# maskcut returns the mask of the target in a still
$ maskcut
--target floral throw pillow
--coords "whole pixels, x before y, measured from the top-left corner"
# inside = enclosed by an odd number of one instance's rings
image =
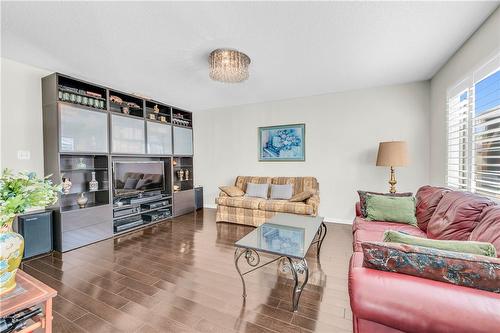
[[[364,256],[363,263],[364,267],[380,270],[410,275],[434,280],[467,287],[500,293],[500,259],[496,258],[470,254],[447,251],[412,245],[394,243],[372,242],[365,242],[361,244]]]
[[[413,193],[409,192],[399,193],[383,193],[377,192],[367,191],[357,190],[360,200],[360,209],[363,217],[367,217],[366,202],[366,198],[368,194],[379,195],[391,196],[398,197],[405,197],[409,196],[409,197],[413,196]]]

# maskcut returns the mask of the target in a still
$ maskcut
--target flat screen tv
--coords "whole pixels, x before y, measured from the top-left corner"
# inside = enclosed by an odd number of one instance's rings
[[[115,196],[129,196],[148,191],[164,191],[165,187],[164,180],[164,161],[115,161],[113,164],[113,180]]]

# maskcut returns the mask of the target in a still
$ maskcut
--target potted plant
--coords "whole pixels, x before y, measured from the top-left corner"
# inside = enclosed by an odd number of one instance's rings
[[[12,225],[17,215],[21,214],[33,207],[43,207],[54,204],[57,201],[58,195],[61,189],[60,185],[53,185],[51,181],[47,177],[43,178],[37,177],[35,173],[21,172],[15,175],[10,170],[5,169],[2,174],[0,180],[0,295],[10,291],[16,287],[15,276],[22,259],[24,247],[24,240],[21,235],[13,231]]]

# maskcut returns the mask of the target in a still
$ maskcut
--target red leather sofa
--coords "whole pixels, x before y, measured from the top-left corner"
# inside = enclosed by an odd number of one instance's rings
[[[355,333],[404,332],[424,333],[431,332],[482,332],[487,333],[500,332],[500,294],[397,273],[376,270],[362,267],[363,255],[360,243],[366,241],[382,241],[384,231],[389,229],[402,231],[414,235],[437,239],[455,239],[485,241],[493,243],[500,255],[500,207],[489,199],[465,192],[460,192],[438,187],[424,186],[418,190],[416,215],[419,227],[399,223],[368,221],[361,216],[359,202],[356,206],[356,216],[353,223],[353,254],[350,261],[349,278],[350,303],[353,314],[353,328]]]

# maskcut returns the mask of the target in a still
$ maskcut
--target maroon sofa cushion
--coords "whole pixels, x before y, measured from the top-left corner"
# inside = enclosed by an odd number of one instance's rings
[[[475,241],[479,241],[492,243],[495,247],[497,251],[497,255],[500,259],[500,206],[491,206],[484,209],[480,217],[478,225],[474,229],[470,235],[469,240]]]
[[[416,213],[417,223],[420,229],[427,232],[427,227],[428,223],[435,211],[437,206],[441,200],[444,195],[452,190],[446,188],[440,187],[436,187],[427,185],[418,189],[416,196]]]
[[[450,240],[467,240],[473,230],[477,225],[481,214],[484,208],[494,205],[493,201],[487,198],[475,195],[468,192],[452,191],[445,194],[438,204],[436,209],[429,222],[427,228],[427,234],[428,238]]]
[[[355,252],[351,258],[349,273],[349,284],[350,304],[355,319],[375,322],[396,329],[406,332],[431,333],[444,332],[463,332],[486,333],[497,332],[500,325],[499,309],[500,305],[500,294],[441,282],[408,275],[371,269],[362,267],[363,259],[363,252]],[[358,330],[363,333],[388,332],[393,330]]]

